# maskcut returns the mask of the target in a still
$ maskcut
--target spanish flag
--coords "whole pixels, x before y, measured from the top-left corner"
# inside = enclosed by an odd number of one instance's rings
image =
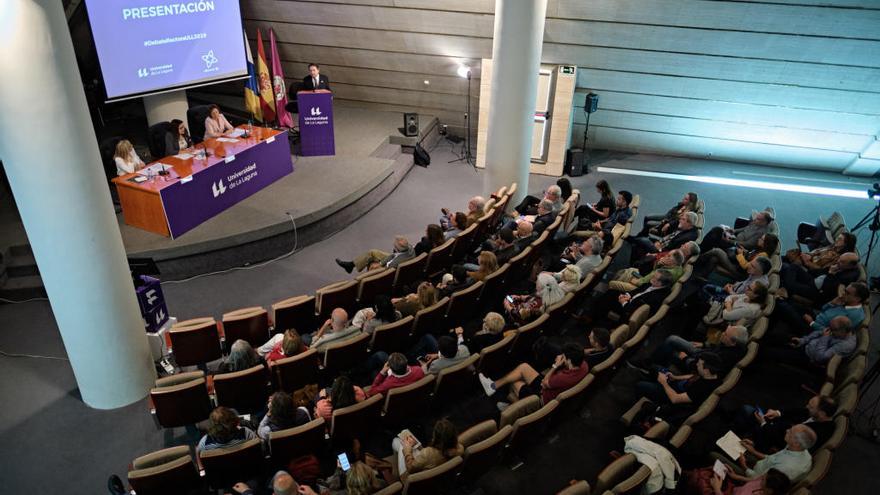
[[[252,115],[255,120],[262,121],[262,113],[259,98],[260,93],[257,81],[256,73],[249,43],[245,35],[244,42],[245,40],[247,62],[248,76],[245,85],[245,106],[248,112]]]
[[[273,86],[267,63],[260,29],[258,27],[257,32],[257,39],[258,59],[256,64],[257,74],[259,85],[259,100],[264,122],[270,122],[275,120],[275,102]]]

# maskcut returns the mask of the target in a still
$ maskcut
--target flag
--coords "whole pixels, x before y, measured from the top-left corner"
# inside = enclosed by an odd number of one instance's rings
[[[279,126],[293,128],[292,118],[286,109],[287,101],[286,87],[282,67],[277,48],[274,30],[270,28],[270,46],[272,62],[273,85],[276,111],[278,123]]]
[[[275,120],[275,102],[274,93],[265,55],[260,29],[258,27],[257,32],[258,58],[256,63],[256,67],[259,85],[259,99],[264,122],[270,122]]]
[[[245,34],[245,41],[247,62],[248,76],[245,85],[245,106],[247,111],[258,121],[262,121],[262,113],[259,100],[260,93],[250,47]]]

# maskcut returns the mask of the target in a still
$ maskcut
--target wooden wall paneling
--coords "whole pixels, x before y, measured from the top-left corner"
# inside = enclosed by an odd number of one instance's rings
[[[722,56],[744,57],[769,60],[780,60],[876,67],[880,64],[880,42],[876,41],[743,32],[640,25],[558,19],[547,19],[544,41],[577,45],[610,46],[661,52],[697,53]]]
[[[796,168],[839,172],[852,162],[856,155],[852,153],[809,149],[720,139],[626,129],[595,127],[591,120],[590,133],[591,148],[646,152],[672,155],[746,162]],[[583,134],[583,125],[577,124],[572,126],[575,133]]]
[[[727,122],[712,120],[618,111],[604,109],[592,116],[591,123],[599,126],[634,129],[657,132],[665,132],[703,137],[808,148],[859,153],[874,136],[788,128],[783,126],[767,126]],[[584,124],[583,115],[575,113],[575,123]]]
[[[877,92],[880,78],[880,68],[857,67],[771,60],[762,60],[692,54],[649,52],[640,50],[544,43],[543,58],[545,63],[565,63],[576,64],[586,68],[666,75],[704,78],[716,80],[739,81],[755,83],[786,84],[808,87]]]
[[[492,69],[492,60],[488,58],[484,58],[481,62],[481,71],[482,75],[479,93],[478,114],[480,118],[477,127],[477,138],[475,160],[477,168],[485,168],[486,164],[486,144],[488,133],[488,126],[490,110],[491,79]]]
[[[726,102],[713,100],[629,93],[605,90],[600,93],[600,108],[604,110],[612,110],[638,112],[684,117],[771,126],[781,126],[802,129],[822,130],[856,134],[869,135],[880,129],[880,115],[872,115],[780,107],[776,106]],[[573,104],[576,109],[582,106],[587,93],[587,89],[579,89],[575,95]]]
[[[327,25],[391,31],[441,33],[445,35],[455,35],[492,38],[493,32],[493,15],[459,12],[352,5],[324,4],[309,2],[269,0],[248,0],[243,10],[245,19],[265,19],[275,21],[285,21],[309,25]]]
[[[254,33],[257,27],[266,30],[271,27],[275,29],[276,35],[280,41],[290,43],[373,49],[376,50],[406,52],[469,58],[480,58],[491,54],[492,44],[491,38],[478,38],[418,33],[410,33],[317,25],[297,24],[261,21],[245,21],[247,33]]]
[[[792,86],[758,84],[730,81],[723,81],[649,74],[639,74],[600,70],[581,69],[578,75],[578,87],[599,92],[605,89],[642,94],[649,94],[723,101],[737,103],[761,104],[784,107],[834,111],[848,113],[859,113],[873,115],[880,114],[880,94],[853,92]]]
[[[745,31],[852,38],[877,38],[878,32],[876,27],[880,20],[880,10],[867,11],[858,9],[834,9],[825,7],[831,4],[842,6],[871,7],[877,9],[880,5],[874,0],[805,0],[790,0],[793,6],[780,5],[778,0],[764,3],[756,2],[689,0],[592,0],[588,2],[581,0],[558,0],[557,16],[563,18],[628,23]],[[822,5],[814,7],[804,6],[806,4]]]
[[[464,96],[467,90],[467,80],[456,76],[440,76],[406,72],[346,67],[327,64],[321,64],[321,74],[327,74],[330,79],[331,88],[337,83],[426,92],[431,93],[459,95]],[[301,81],[301,77],[305,77],[306,64],[289,62],[285,62],[282,64],[285,75],[290,75],[291,80]],[[479,84],[479,78],[471,84]],[[426,79],[430,84],[423,84]]]

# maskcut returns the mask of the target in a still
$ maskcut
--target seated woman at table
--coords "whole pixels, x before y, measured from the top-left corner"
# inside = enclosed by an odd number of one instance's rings
[[[175,119],[170,122],[168,130],[165,136],[165,156],[177,155],[181,149],[185,149],[192,146],[192,140],[186,127],[182,121],[178,119]]]
[[[210,107],[209,115],[205,120],[205,138],[213,138],[222,136],[225,133],[233,130],[233,127],[222,113],[216,104],[212,104]]]
[[[117,171],[117,176],[121,176],[132,173],[143,169],[145,165],[134,149],[130,141],[123,139],[118,142],[115,149],[114,160]]]

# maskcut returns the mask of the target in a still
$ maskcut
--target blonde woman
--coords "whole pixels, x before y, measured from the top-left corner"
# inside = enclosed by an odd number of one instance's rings
[[[416,294],[415,292],[401,298],[394,298],[392,301],[396,310],[400,312],[403,317],[416,314],[420,310],[431,306],[437,302],[438,298],[437,291],[433,285],[429,282],[423,282],[418,286]]]
[[[115,149],[114,160],[117,171],[117,176],[121,176],[135,172],[143,169],[145,165],[141,158],[137,154],[130,141],[123,139],[118,142]]]
[[[574,292],[580,284],[581,276],[581,271],[579,267],[572,264],[573,265],[568,265],[560,272],[555,276],[559,282],[559,288],[565,293]]]
[[[481,251],[478,257],[478,270],[466,272],[468,276],[475,281],[482,281],[489,275],[499,268],[496,256],[493,252],[487,251]]]

